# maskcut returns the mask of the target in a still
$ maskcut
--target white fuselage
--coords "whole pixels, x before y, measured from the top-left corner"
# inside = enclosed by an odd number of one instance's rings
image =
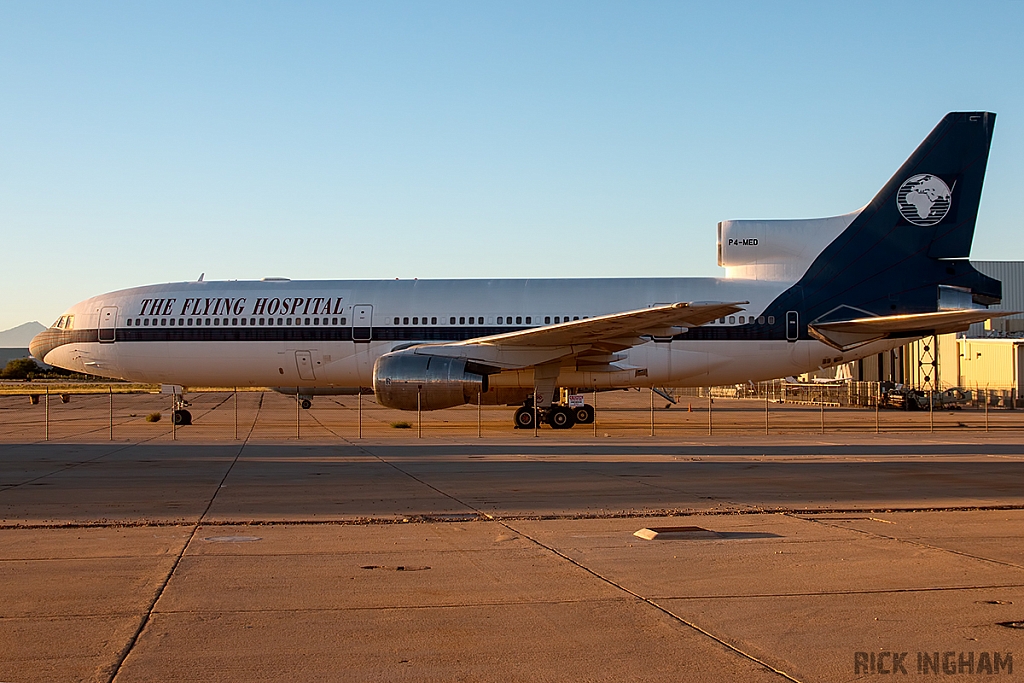
[[[283,386],[318,389],[370,386],[375,359],[410,344],[458,340],[676,302],[749,301],[742,313],[709,324],[734,338],[688,339],[685,333],[672,339],[639,343],[596,372],[571,360],[558,376],[560,386],[604,389],[643,386],[706,386],[763,380],[798,374],[894,348],[907,340],[876,342],[844,354],[818,341],[763,338],[746,330],[791,282],[706,278],[626,278],[618,279],[556,279],[183,282],[132,288],[88,299],[66,311],[74,317],[70,333],[99,329],[101,341],[83,338],[54,347],[42,360],[54,365],[111,378],[189,386]],[[532,369],[492,374],[489,383],[493,388],[532,387]]]

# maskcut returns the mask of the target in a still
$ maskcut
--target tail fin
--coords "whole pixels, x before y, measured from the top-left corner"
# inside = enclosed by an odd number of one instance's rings
[[[977,304],[998,303],[1001,298],[1001,283],[976,271],[966,260],[970,253],[996,114],[984,112],[958,112],[948,113],[852,223],[818,255],[801,279],[770,306],[779,316],[788,311],[800,311],[802,322],[847,317],[861,317],[865,314],[885,316],[939,311],[939,291],[955,291]],[[857,310],[856,315],[845,316],[840,310]]]

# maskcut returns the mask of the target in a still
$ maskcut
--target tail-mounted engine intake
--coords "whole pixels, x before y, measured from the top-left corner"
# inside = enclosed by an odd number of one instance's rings
[[[393,352],[379,357],[375,363],[373,374],[373,388],[378,403],[386,407],[404,410],[434,410],[453,407],[476,401],[478,393],[487,393],[487,376],[468,371],[466,360],[417,354],[409,352]]]

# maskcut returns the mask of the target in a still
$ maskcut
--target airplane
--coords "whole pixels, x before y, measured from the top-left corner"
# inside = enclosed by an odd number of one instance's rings
[[[1001,282],[979,272],[968,262],[995,120],[993,112],[953,112],[946,115],[866,206],[851,213],[817,220],[729,220],[718,223],[718,262],[726,277],[562,279],[331,280],[194,281],[151,285],[112,292],[78,302],[31,342],[32,356],[49,364],[102,377],[192,387],[270,387],[295,395],[307,409],[315,395],[356,393],[371,387],[380,405],[403,410],[436,410],[472,403],[515,406],[514,427],[565,429],[594,421],[594,407],[580,400],[583,393],[621,389],[727,385],[796,375],[880,353],[925,336],[965,330],[970,324],[1013,312],[986,310],[1001,301]],[[192,422],[183,398],[172,416],[179,425]]]

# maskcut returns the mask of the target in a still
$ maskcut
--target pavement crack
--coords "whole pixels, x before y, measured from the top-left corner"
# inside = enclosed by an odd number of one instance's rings
[[[510,531],[517,534],[593,576],[603,582],[645,603],[674,620],[714,641],[729,650],[786,680],[796,683],[801,682],[786,672],[773,666],[765,661],[718,636],[677,614],[660,604],[655,600],[642,595],[574,559],[561,551],[518,529],[504,521],[498,519],[498,523]]]
[[[853,527],[830,523],[825,520],[815,519],[811,517],[804,517],[798,514],[783,513],[790,517],[837,529],[851,531],[874,538],[883,539],[927,549],[943,552],[995,565],[1020,569],[1024,569],[1024,565],[977,555],[967,552],[926,543],[922,541],[917,541],[864,530]],[[987,508],[974,508],[978,510]]]
[[[115,681],[127,659],[150,622],[157,604],[164,593],[170,581],[173,577],[183,557],[193,542],[199,529],[202,525],[224,483],[243,452],[251,437],[257,423],[263,404],[264,395],[262,392],[253,422],[245,438],[215,489],[206,507],[192,528],[190,533],[156,591],[135,631],[121,651],[107,679],[108,683]]]

